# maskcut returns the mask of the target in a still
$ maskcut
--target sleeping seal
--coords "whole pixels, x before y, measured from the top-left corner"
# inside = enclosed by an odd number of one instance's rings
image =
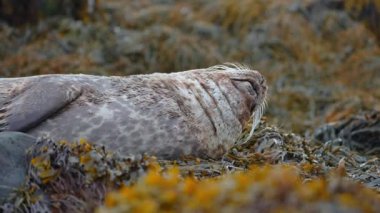
[[[0,78],[0,131],[20,131],[36,136],[47,136],[54,140],[62,140],[73,141],[84,138],[91,142],[128,154],[144,153],[155,155],[160,158],[174,159],[184,155],[191,155],[202,157],[219,158],[235,143],[248,123],[252,119],[254,123],[252,127],[251,134],[262,113],[267,89],[264,77],[258,72],[241,65],[227,64],[207,68],[167,74],[161,73],[123,77],[113,76],[109,77],[78,74],[68,75],[46,75],[16,78]]]

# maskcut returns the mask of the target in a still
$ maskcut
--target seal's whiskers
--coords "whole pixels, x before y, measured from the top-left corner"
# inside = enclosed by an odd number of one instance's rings
[[[251,117],[252,123],[250,131],[248,135],[243,141],[243,143],[245,143],[249,141],[252,137],[255,129],[258,125],[263,114],[265,110],[267,103],[266,99],[265,98],[262,104],[261,104],[255,112],[253,112]]]

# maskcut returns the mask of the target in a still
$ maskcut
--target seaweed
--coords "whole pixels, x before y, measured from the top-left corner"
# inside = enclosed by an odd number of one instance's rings
[[[200,68],[227,61],[244,63],[258,70],[267,78],[269,86],[269,105],[265,117],[251,140],[243,144],[238,143],[220,160],[200,159],[188,157],[176,161],[152,160],[146,156],[131,159],[124,170],[116,165],[125,163],[125,158],[96,146],[77,143],[41,142],[49,152],[36,148],[31,155],[29,174],[31,179],[8,204],[4,204],[1,208],[26,210],[41,209],[91,211],[104,204],[98,211],[140,210],[186,210],[211,211],[225,203],[226,211],[244,210],[325,211],[378,211],[378,197],[374,191],[379,191],[380,183],[379,177],[378,141],[373,139],[378,133],[377,127],[378,117],[363,112],[380,111],[379,38],[379,0],[321,1],[317,0],[303,1],[295,0],[277,1],[273,0],[169,1],[133,1],[112,0],[98,1],[93,15],[88,15],[83,4],[74,13],[55,15],[51,13],[38,18],[38,22],[18,27],[4,22],[0,23],[0,74],[3,78],[53,73],[77,73],[107,75],[125,75],[158,72],[169,72]],[[200,193],[198,197],[180,196],[184,193]],[[223,197],[219,195],[222,191],[232,195]],[[360,208],[358,201],[368,202]],[[150,188],[143,185],[152,180]],[[162,187],[158,183],[169,184]],[[254,179],[260,176],[267,179]],[[236,184],[228,189],[230,183]],[[180,188],[186,184],[188,189]],[[267,199],[259,199],[261,195]]]
[[[142,156],[123,156],[118,153],[106,151],[104,147],[93,145],[84,140],[73,143],[69,143],[65,141],[54,142],[46,138],[41,138],[28,152],[29,166],[25,183],[14,194],[10,196],[7,203],[3,204],[1,208],[8,211],[21,211],[26,212],[35,211],[52,210],[81,212],[85,211],[90,212],[103,202],[104,197],[107,192],[125,185],[130,185],[136,181],[154,161],[154,159]]]

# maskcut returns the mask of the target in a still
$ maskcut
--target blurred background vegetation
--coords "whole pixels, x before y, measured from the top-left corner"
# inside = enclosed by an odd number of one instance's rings
[[[265,75],[270,86],[269,105],[266,115],[271,123],[307,136],[312,134],[315,128],[324,123],[336,121],[363,110],[380,110],[380,0],[222,0],[40,0],[0,0],[0,76],[5,77],[24,76],[53,73],[78,73],[108,75],[123,75],[158,72],[171,72],[205,67],[224,62],[235,62],[247,64]]]

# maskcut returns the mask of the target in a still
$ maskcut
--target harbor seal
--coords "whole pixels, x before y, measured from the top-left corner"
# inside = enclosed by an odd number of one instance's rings
[[[134,75],[125,77],[115,76],[98,76],[78,74],[72,74],[60,75],[56,74],[15,78],[0,78],[0,131],[20,131],[36,136],[47,136],[53,140],[61,140],[74,141],[84,138],[93,143],[100,144],[112,150],[116,150],[128,154],[145,153],[167,159],[174,159],[184,155],[191,155],[200,157],[219,158],[235,143],[250,120],[254,122],[250,135],[257,124],[263,111],[267,89],[266,81],[260,73],[242,65],[226,64],[207,68],[173,73],[158,73],[143,75]]]

